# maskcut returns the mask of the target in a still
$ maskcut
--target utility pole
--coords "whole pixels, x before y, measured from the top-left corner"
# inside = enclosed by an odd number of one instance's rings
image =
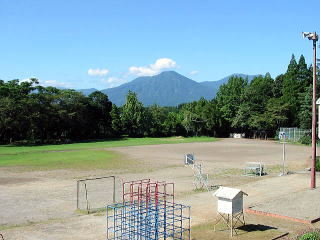
[[[307,32],[303,32],[303,37],[313,41],[313,89],[312,110],[312,156],[311,177],[311,189],[315,189],[316,187],[316,85],[317,81],[316,66],[316,43],[318,40],[318,36],[315,31],[314,33]]]

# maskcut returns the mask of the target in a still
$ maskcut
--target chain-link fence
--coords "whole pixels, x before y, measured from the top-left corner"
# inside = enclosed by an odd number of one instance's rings
[[[286,128],[282,127],[281,129],[280,127],[280,132],[284,132],[285,134],[286,140],[290,141],[295,142],[299,141],[302,137],[308,134],[311,134],[311,129],[307,129],[293,128]]]

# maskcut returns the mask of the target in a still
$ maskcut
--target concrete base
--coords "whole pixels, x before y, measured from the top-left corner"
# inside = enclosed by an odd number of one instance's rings
[[[320,204],[317,202],[320,198],[320,189],[309,190],[311,189],[307,189],[297,192],[291,193],[290,195],[282,196],[280,198],[266,202],[261,203],[253,206],[249,206],[244,212],[255,214],[269,216],[288,220],[302,223],[311,224],[316,222],[320,220]]]

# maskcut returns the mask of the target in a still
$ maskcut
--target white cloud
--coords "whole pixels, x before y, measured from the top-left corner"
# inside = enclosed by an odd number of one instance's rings
[[[89,69],[88,71],[88,75],[93,76],[101,76],[99,77],[106,76],[109,72],[109,70],[107,69],[102,69],[99,68],[95,69]]]
[[[62,82],[55,80],[44,80],[38,79],[39,85],[46,87],[49,86],[56,87],[71,88],[72,86],[72,84],[66,82]],[[18,81],[21,83],[24,82],[28,82],[32,81],[30,79],[32,78],[28,78],[24,79]]]
[[[32,78],[25,78],[27,79],[23,79],[19,80],[19,83],[26,82],[30,82],[31,80],[30,79]]]
[[[168,69],[176,68],[178,67],[176,62],[173,60],[169,58],[159,58],[161,59],[157,59],[155,63],[148,66],[143,66],[139,67],[135,66],[131,66],[129,69],[129,73],[138,76],[151,76],[157,74],[163,70]]]
[[[43,81],[39,80],[40,85],[45,86],[45,87],[48,86],[57,87],[70,88],[73,86],[69,83],[63,82],[60,82],[56,80],[47,80]]]
[[[158,73],[158,71],[147,67],[139,67],[133,66],[129,68],[129,73],[134,75],[141,76],[150,76],[154,75]]]
[[[155,63],[156,64],[151,64],[151,68],[154,69],[159,69],[157,70],[172,68],[178,67],[177,66],[176,62],[169,58],[162,58],[158,59]]]
[[[191,76],[198,74],[198,71],[196,70],[194,70],[190,72],[189,75],[193,75]]]

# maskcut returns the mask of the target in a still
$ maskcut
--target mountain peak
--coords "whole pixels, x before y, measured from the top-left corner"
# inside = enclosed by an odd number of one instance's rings
[[[188,78],[184,76],[175,71],[171,70],[173,71],[164,71],[156,75],[151,76],[151,78],[162,79],[167,78],[172,79],[176,79],[174,78],[178,79],[183,78],[187,79]]]
[[[101,90],[103,93],[107,94],[110,100],[114,103],[119,106],[123,105],[129,90],[136,92],[139,100],[146,106],[154,104],[157,104],[161,106],[177,106],[180,104],[199,100],[202,97],[209,100],[215,96],[221,84],[226,83],[231,76],[240,75],[243,77],[248,77],[249,82],[254,76],[236,73],[217,81],[197,82],[174,71],[163,71],[157,75],[151,76],[138,77],[130,82],[121,85],[117,87]]]
[[[101,90],[108,95],[110,100],[117,105],[123,105],[125,101],[125,97],[129,90],[136,92],[139,100],[146,106],[154,104],[157,104],[161,106],[176,106],[182,103],[199,100],[202,96],[208,99],[214,98],[214,94],[211,90],[197,82],[190,79],[174,71],[165,71],[153,76],[146,76],[137,78],[130,82],[115,88]]]
[[[175,71],[171,70],[172,71],[163,71],[157,75],[155,76],[160,76],[171,75],[175,75],[184,76],[180,74]]]

